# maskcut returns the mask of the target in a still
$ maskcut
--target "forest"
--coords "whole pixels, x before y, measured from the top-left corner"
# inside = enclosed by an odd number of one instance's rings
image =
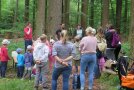
[[[90,26],[96,29],[97,30],[101,25],[103,28],[103,30],[106,30],[108,24],[113,24],[121,38],[121,43],[123,43],[123,49],[126,54],[133,58],[134,58],[134,0],[0,0],[0,40],[4,38],[13,39],[23,38],[23,31],[25,26],[29,21],[32,25],[33,31],[33,39],[37,39],[40,35],[44,33],[49,36],[54,36],[56,31],[59,27],[58,26],[62,23],[64,23],[66,28],[69,32],[69,36],[72,37],[73,33],[79,23],[85,31],[86,27]],[[112,85],[116,85],[115,84],[114,82],[118,81],[117,79],[112,76],[108,79],[112,78],[111,81],[113,81]],[[13,51],[17,46],[19,44],[14,43],[11,47],[10,54],[12,49]],[[106,81],[105,79],[105,75],[104,75],[101,82]],[[18,81],[14,84],[16,85],[19,81]],[[27,89],[24,90],[30,90],[31,88]],[[14,89],[17,90],[22,90],[20,89]],[[20,47],[24,48],[22,45]],[[115,90],[113,89],[108,89],[111,90]],[[2,86],[0,83],[0,87]],[[31,81],[30,84],[28,85],[31,85]],[[111,84],[110,82],[109,87]],[[24,84],[23,87],[25,86]],[[10,89],[5,89],[8,90]]]

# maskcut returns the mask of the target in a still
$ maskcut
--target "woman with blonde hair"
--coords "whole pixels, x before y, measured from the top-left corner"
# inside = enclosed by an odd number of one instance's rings
[[[67,38],[67,30],[62,30],[62,31],[60,35],[60,40],[55,42],[53,46],[53,51],[52,53],[56,61],[53,72],[52,77],[52,90],[57,90],[57,81],[59,76],[62,75],[63,79],[63,89],[61,90],[69,90],[69,78],[72,68],[72,60],[75,55],[75,49],[73,43],[69,42]]]
[[[84,90],[85,84],[85,72],[87,66],[88,68],[88,77],[89,85],[88,89],[91,90],[93,89],[93,83],[94,73],[94,69],[96,62],[96,52],[97,42],[97,38],[95,37],[93,31],[94,33],[94,29],[92,27],[88,27],[85,31],[86,31],[86,35],[88,35],[83,38],[82,39],[80,43],[81,58],[80,67],[80,78],[81,86],[81,90]]]

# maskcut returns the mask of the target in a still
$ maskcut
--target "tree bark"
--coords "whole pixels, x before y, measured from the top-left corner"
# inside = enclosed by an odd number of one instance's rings
[[[121,17],[122,5],[122,0],[116,0],[116,28],[118,33],[120,33],[120,29],[121,21]]]
[[[89,19],[90,23],[90,26],[94,27],[94,0],[91,0],[90,5],[90,11],[91,9],[90,17],[90,21]]]
[[[24,20],[26,24],[29,20],[29,1],[31,0],[25,0],[25,11]]]
[[[68,29],[69,25],[69,10],[70,4],[70,0],[64,0],[65,5],[64,3],[65,7],[64,5],[64,21],[66,29]]]
[[[47,34],[52,36],[56,34],[55,33],[58,28],[59,24],[61,24],[62,14],[62,0],[49,0],[49,4],[48,7],[49,5],[48,10],[48,20],[49,22],[47,30]]]
[[[82,0],[82,5],[81,10],[82,14],[81,17],[81,25],[83,28],[84,30],[87,26],[87,21],[88,9],[88,0]]]
[[[80,0],[78,0],[77,4],[78,2],[77,13],[78,11],[77,18],[77,24],[81,23],[80,22],[79,20],[80,16],[80,13],[79,15],[80,11]]]
[[[15,27],[17,22],[18,12],[18,0],[16,0],[16,4],[14,16],[14,21],[13,26]]]
[[[0,22],[1,20],[1,0],[0,1]]]
[[[36,21],[36,25],[35,32],[34,32],[36,37],[38,37],[42,34],[44,33],[45,21],[45,0],[38,0],[37,3],[37,12]]]
[[[127,31],[128,23],[127,24],[128,14],[128,0],[125,0],[125,4],[124,17],[124,33],[128,32]]]
[[[109,23],[109,0],[102,0],[102,27],[105,28],[107,26],[105,25]]]
[[[130,32],[130,43],[131,45],[130,44],[131,48],[131,54],[133,58],[134,56],[134,0],[131,0],[131,19]]]
[[[33,26],[33,36],[35,36],[35,32],[34,34],[35,30],[35,15],[37,3],[36,0],[33,0],[33,20],[32,24],[33,22],[32,28]],[[37,39],[35,37],[32,38]]]

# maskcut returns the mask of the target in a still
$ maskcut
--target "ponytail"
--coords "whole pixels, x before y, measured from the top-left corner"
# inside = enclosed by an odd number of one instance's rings
[[[63,43],[66,43],[67,39],[67,30],[62,30],[61,35],[60,35],[63,41]]]

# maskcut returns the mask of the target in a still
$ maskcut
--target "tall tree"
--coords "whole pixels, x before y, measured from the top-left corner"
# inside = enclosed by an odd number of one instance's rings
[[[131,50],[131,54],[133,58],[134,56],[134,0],[131,0],[131,19],[130,32],[130,38]]]
[[[63,18],[62,22],[66,23],[65,24],[66,29],[68,29],[69,25],[69,10],[70,4],[70,0],[63,0],[64,2],[64,6],[61,8],[63,8],[63,12],[62,15],[63,13],[63,17],[62,20]]]
[[[102,27],[105,28],[106,24],[110,23],[109,22],[109,0],[102,0]]]
[[[90,23],[90,26],[94,27],[94,0],[91,0],[90,3],[90,11],[91,9],[90,16],[90,21],[89,19]]]
[[[84,30],[87,26],[87,21],[88,9],[88,0],[82,0],[82,5],[81,10],[82,14],[81,17],[81,25],[83,28]]]
[[[0,1],[0,22],[1,20],[1,0]]]
[[[80,11],[80,0],[77,1],[77,7],[78,5],[77,10],[78,14],[77,15],[77,24],[79,24],[80,23],[79,19],[80,17],[80,13],[79,15]]]
[[[122,0],[116,0],[116,28],[119,34],[120,32],[120,28],[121,22],[121,18],[122,6]]]
[[[37,9],[36,22],[36,26],[34,34],[35,34],[35,37],[37,37],[44,33],[44,28],[45,30],[44,26],[45,28],[45,0],[38,0],[37,3]]]
[[[127,25],[128,25],[127,21],[128,17],[127,14],[128,16],[128,0],[125,0],[125,4],[124,17],[124,33],[126,33],[127,29]]]
[[[37,3],[36,0],[33,0],[33,23],[32,28],[33,26],[33,32],[36,32],[35,31],[35,17],[36,7]],[[33,34],[34,34],[35,33],[33,33]]]
[[[16,4],[14,16],[14,26],[16,26],[18,14],[18,4],[19,0],[16,0]]]
[[[48,10],[48,18],[49,24],[46,26],[48,26],[47,30],[47,34],[50,35],[55,35],[55,32],[61,22],[62,16],[62,0],[47,0],[49,1]]]
[[[29,1],[31,0],[25,0],[25,13],[24,17],[25,23],[29,21]]]

